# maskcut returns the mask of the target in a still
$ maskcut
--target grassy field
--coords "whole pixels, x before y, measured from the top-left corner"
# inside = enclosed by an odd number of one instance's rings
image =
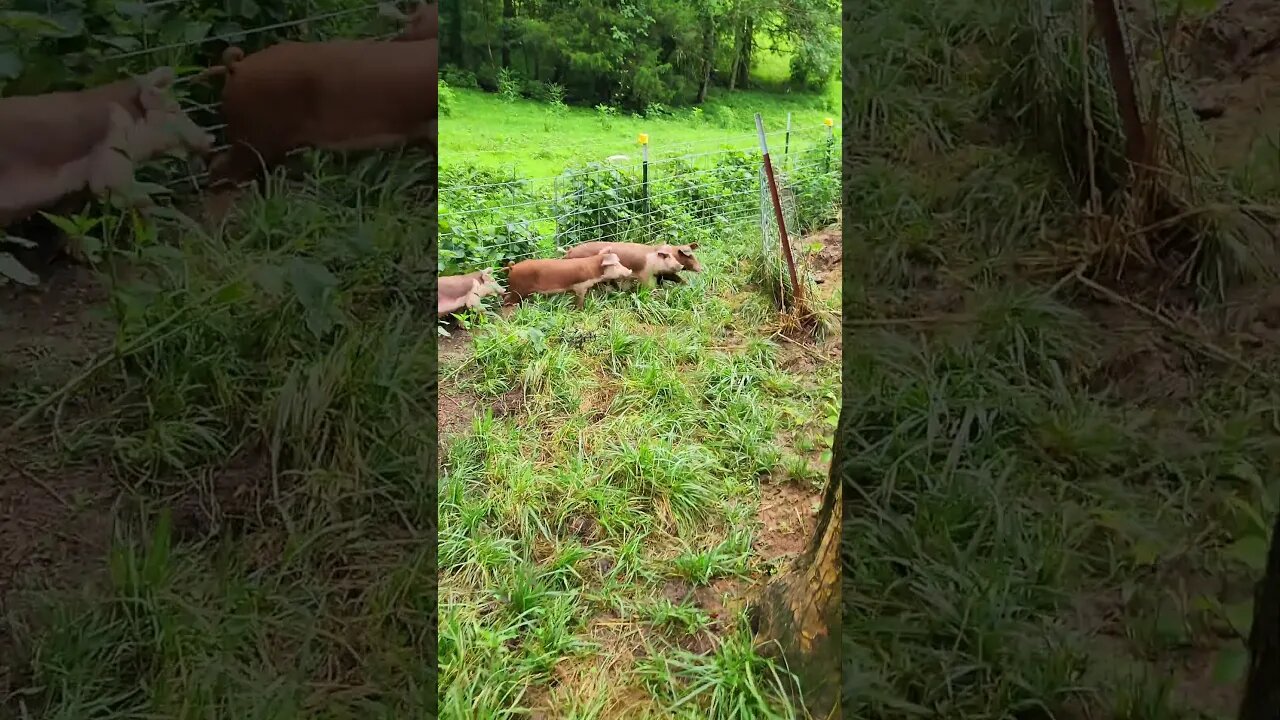
[[[1069,50],[1079,5],[1063,3],[1065,23],[1039,32],[1068,44],[1038,54],[1013,3],[862,2],[852,11],[845,41],[845,131],[856,152],[846,155],[845,204],[852,209],[849,255],[864,258],[844,288],[860,323],[846,340],[845,392],[858,457],[845,518],[845,714],[855,717],[1186,719],[1235,716],[1251,602],[1277,500],[1280,456],[1276,295],[1273,280],[1234,283],[1222,298],[1204,292],[1197,307],[1185,291],[1154,299],[1155,273],[1099,274],[1068,163],[1083,149],[1078,50]],[[1241,199],[1225,185],[1203,184],[1199,198]],[[1106,98],[1105,65],[1093,65],[1093,102]],[[1213,153],[1208,140],[1191,146],[1189,158]],[[1054,147],[1052,132],[1080,138]],[[1185,121],[1187,137],[1197,137],[1196,120]]]
[[[767,292],[752,282],[761,240],[757,212],[714,229],[683,227],[674,231],[702,238],[697,253],[706,270],[682,285],[632,293],[593,293],[579,312],[567,296],[531,300],[506,318],[491,314],[472,315],[441,344],[440,628],[441,712],[445,717],[666,718],[797,718],[785,690],[786,668],[766,660],[753,643],[745,612],[747,599],[810,538],[839,408],[839,339],[834,331],[815,339],[790,340]],[[657,158],[677,142],[680,154],[755,146],[751,113],[758,107],[772,124],[794,108],[794,123],[821,126],[823,98],[754,92],[717,99],[705,113],[728,107],[737,119],[731,128],[679,111],[668,119],[614,119],[606,124],[591,110],[569,109],[550,120],[547,106],[464,91],[443,123],[441,165],[512,163],[520,176],[554,175],[570,164],[633,150],[635,132],[649,132]],[[805,266],[820,279],[818,305],[831,319],[839,314],[839,228],[809,238]],[[758,207],[758,192],[748,174],[750,207]],[[441,204],[459,208],[445,184]]]
[[[647,297],[618,295],[590,300],[585,312],[575,312],[566,298],[530,304],[506,319],[483,320],[471,335],[444,341],[441,358],[441,436],[440,575],[442,712],[447,716],[504,717],[521,706],[560,717],[671,717],[762,718],[794,716],[777,695],[776,670],[755,653],[742,611],[746,589],[767,576],[809,537],[839,403],[839,343],[834,337],[817,346],[795,345],[776,336],[778,322],[768,297],[743,286],[744,264],[727,242],[725,249],[703,253],[710,277]]]
[[[36,292],[4,287],[0,312],[0,426],[5,427],[0,459],[0,716],[42,718],[417,717],[434,703],[436,489],[428,470],[435,461],[435,421],[430,392],[435,366],[434,323],[425,319],[430,284],[435,170],[423,161],[383,159],[343,169],[329,164],[305,181],[242,197],[227,228],[211,232],[169,221],[106,250],[96,269],[62,267]],[[108,239],[132,224],[110,216],[93,234]]]
[[[621,154],[639,158],[638,135],[649,134],[651,160],[729,148],[758,149],[753,116],[759,111],[770,134],[785,130],[787,113],[792,113],[792,128],[809,132],[820,129],[825,119],[840,120],[839,83],[834,79],[823,93],[792,93],[785,90],[786,56],[767,47],[758,53],[752,79],[760,88],[732,92],[719,88],[712,89],[706,104],[697,108],[674,108],[659,116],[643,117],[614,110],[608,112],[574,105],[559,108],[525,99],[506,101],[491,93],[452,87],[451,113],[441,118],[440,146],[442,166],[464,160],[484,167],[513,168],[526,177],[540,177],[558,174],[569,164]],[[782,135],[772,141],[779,152]]]

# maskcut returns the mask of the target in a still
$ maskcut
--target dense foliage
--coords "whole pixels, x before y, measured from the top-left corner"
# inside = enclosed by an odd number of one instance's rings
[[[555,256],[558,248],[607,238],[618,241],[687,243],[716,241],[733,227],[754,216],[761,204],[759,153],[726,152],[699,164],[677,159],[652,165],[647,193],[639,167],[594,163],[569,168],[552,182],[522,178],[506,173],[457,164],[441,168],[439,273],[446,275],[469,272],[481,267],[499,267],[522,258]],[[810,230],[833,220],[839,184],[833,139],[807,148],[799,158],[804,171],[782,179],[798,201],[797,230]]]
[[[712,84],[737,89],[749,85],[753,52],[763,38],[791,50],[790,71],[792,84],[804,88],[818,88],[832,77],[838,63],[838,3],[831,0],[627,0],[607,2],[603,0],[441,0],[442,61],[449,84],[505,91],[509,88],[540,100],[562,88],[570,101],[589,104],[604,103],[639,109],[660,105],[702,102]]]

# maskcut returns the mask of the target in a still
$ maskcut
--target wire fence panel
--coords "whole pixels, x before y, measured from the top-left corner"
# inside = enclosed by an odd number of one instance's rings
[[[515,171],[480,167],[487,150],[449,154],[440,170],[440,205],[439,272],[448,275],[504,265],[528,258],[560,256],[563,249],[586,242],[601,241],[684,244],[717,242],[729,232],[759,222],[767,250],[769,234],[777,235],[767,191],[762,204],[761,160],[756,133],[683,143],[667,148],[650,146],[648,163],[641,161],[642,153],[614,154],[570,168],[556,176],[520,177]],[[839,163],[829,128],[822,126],[791,131],[791,151],[784,159],[791,203],[792,223],[799,230],[804,212],[835,203]],[[815,198],[809,207],[795,202],[798,192],[808,192],[816,187],[824,188],[825,198]],[[586,147],[601,150],[621,147],[597,140]]]

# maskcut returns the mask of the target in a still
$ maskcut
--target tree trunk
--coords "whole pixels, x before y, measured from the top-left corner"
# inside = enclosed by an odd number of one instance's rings
[[[750,69],[752,56],[754,25],[753,21],[749,18],[743,24],[738,40],[736,52],[737,60],[737,70],[739,74],[736,85],[740,85],[743,90],[749,87]]]
[[[758,623],[756,638],[759,643],[767,643],[765,650],[780,653],[790,671],[796,675],[807,711],[817,720],[840,717],[839,696],[841,685],[841,583],[842,479],[846,459],[841,444],[844,426],[842,420],[835,439],[833,456],[814,535],[805,551],[788,570],[770,583],[751,614]]]
[[[503,18],[500,30],[502,40],[501,55],[502,68],[511,68],[511,42],[512,28],[514,17],[514,5],[513,0],[503,0]]]
[[[451,10],[448,14],[450,21],[448,25],[449,39],[449,53],[447,61],[458,67],[465,67],[465,57],[462,37],[463,33],[462,0],[451,0],[450,5]]]
[[[704,29],[703,46],[703,61],[702,78],[697,97],[696,104],[701,105],[705,103],[709,88],[715,56],[715,26],[714,21],[709,21]]]
[[[1250,664],[1238,720],[1280,720],[1280,513],[1277,513],[1273,529],[1265,572],[1255,591],[1255,603],[1249,641]]]

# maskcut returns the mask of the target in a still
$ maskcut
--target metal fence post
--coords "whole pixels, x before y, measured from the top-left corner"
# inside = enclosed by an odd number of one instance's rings
[[[649,235],[649,229],[652,225],[648,220],[650,213],[649,188],[649,137],[647,133],[639,133],[638,140],[642,147],[642,192],[644,211],[646,234],[647,238]]]
[[[804,303],[803,294],[803,288],[799,282],[791,249],[775,176],[769,154],[762,118],[760,114],[756,112],[755,119],[762,155],[762,161],[768,184],[778,226],[780,242],[787,265],[789,277],[793,288],[793,297],[797,308],[803,307]]]

